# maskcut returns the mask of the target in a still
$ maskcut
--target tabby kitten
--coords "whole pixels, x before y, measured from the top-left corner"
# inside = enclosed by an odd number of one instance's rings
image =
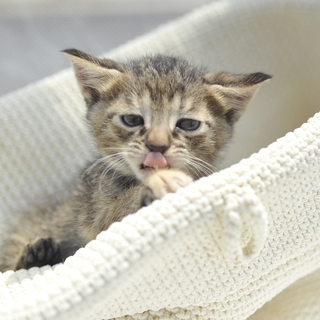
[[[131,61],[127,63],[120,63],[107,59],[98,59],[74,49],[63,51],[71,59],[76,77],[87,106],[87,119],[96,142],[98,153],[95,161],[84,170],[75,189],[63,203],[48,206],[44,209],[38,208],[31,212],[24,214],[18,224],[13,224],[10,237],[2,248],[3,257],[0,262],[1,270],[28,268],[35,266],[52,265],[60,262],[93,239],[103,230],[107,229],[112,222],[121,220],[125,216],[177,189],[187,186],[194,180],[214,172],[220,156],[232,134],[234,124],[242,114],[257,88],[271,76],[261,73],[236,75],[225,72],[215,73],[207,73],[203,68],[196,68],[183,59],[171,56],[157,55]]]

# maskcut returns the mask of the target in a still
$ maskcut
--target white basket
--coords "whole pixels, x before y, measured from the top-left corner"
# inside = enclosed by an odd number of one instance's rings
[[[320,284],[319,275],[320,261],[320,116],[320,78],[320,3],[316,0],[271,0],[267,1],[231,0],[213,3],[128,44],[108,54],[111,58],[118,59],[159,51],[178,54],[203,63],[213,71],[249,72],[262,71],[274,75],[272,81],[262,88],[239,124],[228,162],[235,165],[194,183],[176,194],[171,194],[115,224],[61,265],[0,274],[0,319],[16,320],[29,319],[109,319],[123,317],[127,319],[246,319],[276,295],[282,293],[253,315],[251,319],[320,319]],[[1,231],[5,233],[7,217],[20,212],[39,199],[60,192],[72,181],[91,154],[89,135],[84,122],[85,109],[70,69],[0,99],[0,137],[2,177],[0,183],[1,207]],[[312,116],[309,120],[299,128],[290,133]]]

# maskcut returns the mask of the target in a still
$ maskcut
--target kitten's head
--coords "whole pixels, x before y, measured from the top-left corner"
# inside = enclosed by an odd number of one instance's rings
[[[116,170],[126,175],[134,176],[141,180],[145,179],[155,168],[170,167],[183,170],[195,178],[212,173],[219,153],[231,137],[234,124],[242,114],[257,88],[271,76],[261,73],[235,75],[228,73],[207,73],[201,68],[196,68],[181,58],[159,55],[134,60],[124,64],[105,59],[98,59],[77,50],[72,49],[63,51],[72,61],[77,79],[88,108],[87,117],[92,127],[101,156]]]

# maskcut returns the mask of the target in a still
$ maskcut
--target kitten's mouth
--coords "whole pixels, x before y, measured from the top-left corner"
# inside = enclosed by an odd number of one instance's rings
[[[146,166],[143,164],[141,164],[140,167],[141,170],[151,170],[159,168],[157,167]],[[164,167],[161,168],[170,168],[170,166],[168,165]]]
[[[155,169],[153,167],[147,166],[146,166],[142,163],[140,166],[141,171],[142,170],[149,169]]]

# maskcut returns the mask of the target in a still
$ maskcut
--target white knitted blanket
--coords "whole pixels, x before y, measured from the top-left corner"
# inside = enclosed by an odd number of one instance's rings
[[[179,54],[201,62],[212,70],[225,70],[235,72],[263,71],[274,75],[273,80],[260,91],[239,125],[228,163],[235,165],[196,182],[175,194],[171,194],[115,224],[61,265],[0,274],[0,320],[40,319],[76,320],[87,319],[214,319],[243,320],[320,319],[320,113],[314,114],[320,110],[320,2],[316,0],[230,0],[215,2],[163,27],[108,54],[112,58],[118,59],[158,51]],[[2,171],[0,183],[0,210],[1,232],[5,232],[7,218],[20,212],[43,197],[60,193],[75,177],[78,171],[91,155],[90,138],[83,120],[85,109],[70,69],[0,99],[0,163]],[[297,128],[310,117],[309,121]]]

